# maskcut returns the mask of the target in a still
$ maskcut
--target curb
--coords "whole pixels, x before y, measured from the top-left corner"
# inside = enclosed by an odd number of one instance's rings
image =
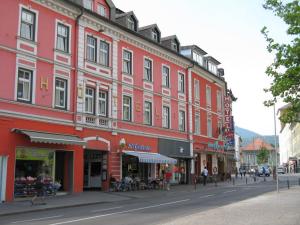
[[[94,202],[78,204],[67,205],[61,206],[57,206],[51,207],[30,209],[30,210],[19,211],[4,213],[0,213],[0,217],[14,215],[19,214],[23,214],[35,212],[42,211],[52,210],[65,208],[69,208],[85,206],[101,204],[110,203],[109,201],[105,202],[101,201],[102,202]],[[32,207],[34,207],[33,205]]]

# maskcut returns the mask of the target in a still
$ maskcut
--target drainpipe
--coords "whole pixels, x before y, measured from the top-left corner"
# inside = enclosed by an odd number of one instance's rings
[[[186,68],[188,77],[188,118],[188,139],[190,143],[190,155],[192,158],[190,168],[190,176],[189,183],[191,183],[194,181],[195,167],[195,162],[193,152],[193,133],[192,106],[192,73],[191,71],[195,64],[194,62]]]

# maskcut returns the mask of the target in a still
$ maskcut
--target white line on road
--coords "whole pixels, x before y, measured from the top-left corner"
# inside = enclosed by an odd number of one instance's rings
[[[34,219],[26,220],[19,221],[11,222],[12,224],[21,223],[27,222],[38,221],[46,219],[51,219],[56,218],[63,217],[63,215],[59,215],[55,216],[47,217],[38,218]]]
[[[230,190],[228,191],[223,192],[225,193],[229,193],[237,191],[235,190]]]
[[[104,209],[94,210],[90,211],[94,213],[96,212],[100,212],[107,211],[114,209],[118,209],[123,207],[121,206],[117,207],[110,208]]]
[[[215,194],[210,195],[201,196],[198,198],[206,198],[215,196]]]
[[[50,224],[48,225],[58,225],[72,223],[77,222],[94,219],[104,217],[113,215],[126,213],[138,211],[151,208],[154,208],[167,205],[175,204],[188,201],[191,199],[185,199],[183,200],[182,200],[170,202],[160,204],[149,206],[139,208],[128,210],[117,212],[106,214],[95,216],[82,218],[80,219],[66,221]]]

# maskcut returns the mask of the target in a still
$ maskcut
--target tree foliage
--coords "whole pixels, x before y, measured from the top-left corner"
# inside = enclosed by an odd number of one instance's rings
[[[257,155],[257,160],[258,164],[264,164],[268,162],[269,155],[269,151],[264,147],[261,147]]]
[[[266,10],[270,10],[277,16],[283,20],[288,25],[287,34],[292,40],[287,43],[276,43],[274,39],[269,36],[269,33],[266,27],[261,30],[268,44],[266,49],[271,53],[275,53],[275,58],[273,63],[267,67],[266,74],[273,79],[273,80],[269,88],[265,89],[265,91],[271,93],[273,97],[263,103],[267,106],[272,106],[278,99],[282,99],[284,102],[289,104],[288,108],[281,113],[280,120],[285,123],[300,122],[300,5],[299,0],[287,0],[283,1],[279,0],[265,0],[265,4],[263,6]]]

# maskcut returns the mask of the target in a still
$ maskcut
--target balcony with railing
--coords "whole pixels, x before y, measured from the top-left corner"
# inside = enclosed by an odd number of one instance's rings
[[[90,126],[102,128],[111,128],[112,126],[112,119],[107,117],[98,116],[89,114],[83,114],[83,123]]]

